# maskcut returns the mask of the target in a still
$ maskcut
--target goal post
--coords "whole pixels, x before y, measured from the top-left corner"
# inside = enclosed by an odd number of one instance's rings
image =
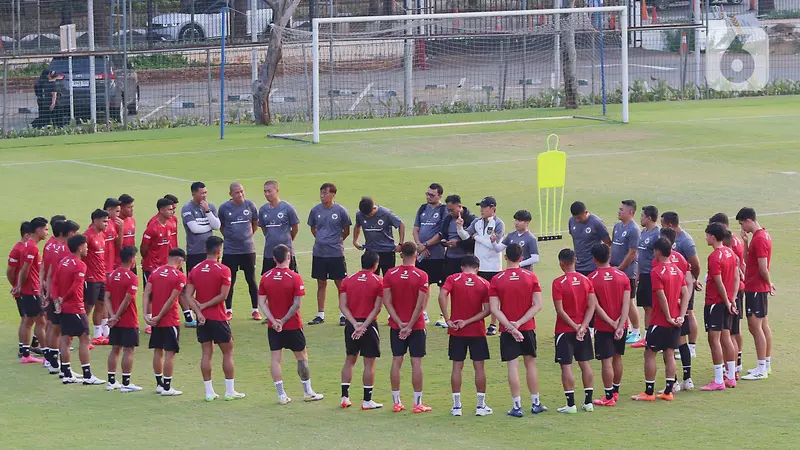
[[[628,122],[628,6],[604,6],[600,7],[352,17],[314,18],[311,24],[310,42],[311,70],[311,138],[317,144],[321,134],[413,128],[569,118],[584,118]],[[328,124],[321,130],[322,120],[372,118],[397,118],[383,125],[372,120],[358,128],[358,121],[349,121],[347,125]],[[569,62],[574,68],[564,79],[562,53],[569,51],[567,40],[572,40],[577,55]],[[572,99],[572,108],[567,108],[566,83],[577,84],[578,99]],[[512,116],[499,116],[496,111],[505,111]]]

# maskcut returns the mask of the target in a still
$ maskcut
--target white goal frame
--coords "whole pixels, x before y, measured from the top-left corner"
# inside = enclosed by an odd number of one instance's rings
[[[622,52],[621,57],[622,109],[621,116],[623,123],[628,123],[629,119],[628,106],[629,97],[628,88],[629,84],[628,71],[628,6],[607,6],[603,7],[593,7],[546,9],[502,11],[493,11],[462,13],[416,14],[377,16],[314,18],[311,25],[312,37],[312,111],[313,126],[312,143],[320,143],[320,31],[320,24],[353,23],[383,21],[401,22],[411,20],[421,20],[485,18],[551,15],[561,14],[604,13],[616,12],[620,14],[621,48]],[[418,125],[372,128],[368,131],[410,128],[418,128]],[[480,123],[504,123],[510,120],[498,120],[496,121],[484,121]],[[540,120],[532,118],[528,119],[516,119],[520,121]],[[346,131],[365,131],[355,129]],[[346,130],[337,130],[336,132],[343,132]]]

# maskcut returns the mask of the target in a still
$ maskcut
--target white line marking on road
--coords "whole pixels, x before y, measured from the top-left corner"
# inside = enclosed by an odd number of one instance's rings
[[[65,160],[64,162],[72,163],[76,164],[89,166],[99,168],[119,171],[129,173],[149,176],[161,178],[175,181],[186,182],[192,182],[190,180],[164,175],[141,171],[139,171],[104,165],[97,164],[84,161],[74,160]]]
[[[151,112],[141,118],[142,121],[146,120],[153,115],[164,108],[169,105],[181,95],[182,94],[177,94],[168,100],[160,106],[156,108]]]

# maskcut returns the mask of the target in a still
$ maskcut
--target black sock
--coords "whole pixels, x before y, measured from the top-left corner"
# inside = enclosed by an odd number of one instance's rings
[[[679,347],[680,357],[682,362],[683,370],[683,380],[691,379],[691,353],[688,344],[681,344]]]
[[[363,397],[364,401],[368,402],[372,400],[373,386],[364,386],[364,395]]]
[[[18,355],[20,356],[22,355],[23,345],[21,342],[19,343],[18,344]]]
[[[665,394],[669,394],[672,393],[674,384],[675,383],[675,379],[671,379],[669,378],[667,379],[666,380],[666,386],[664,392]]]
[[[584,389],[585,397],[584,404],[592,404],[593,390],[593,388],[586,388]]]
[[[164,377],[163,380],[163,384],[164,390],[169,391],[171,388],[171,383],[172,377]]]
[[[60,366],[59,358],[60,356],[60,351],[58,350],[52,350],[51,348],[51,366],[54,368],[58,369]]]
[[[611,400],[613,397],[614,392],[614,388],[613,387],[609,389],[607,387],[605,390],[605,399],[607,400]]]
[[[654,395],[655,390],[654,392],[655,386],[654,388],[655,382],[646,381],[646,385],[645,394],[648,395]]]
[[[130,382],[130,378],[131,376],[132,375],[123,373],[122,376],[122,382],[123,386],[129,386]]]
[[[71,364],[68,362],[61,364],[61,369],[64,376],[64,378],[71,378],[72,376],[71,368]]]
[[[92,377],[92,374],[89,363],[85,365],[82,365],[83,377],[86,379],[88,379]]]
[[[567,406],[571,407],[575,405],[574,396],[574,391],[565,391],[564,393],[566,397],[567,401]]]
[[[191,310],[188,310],[183,312],[186,322],[191,322],[194,320],[192,314]]]
[[[619,393],[619,389],[620,385],[618,384],[612,384],[612,388],[614,393]]]
[[[32,339],[31,343],[31,347],[39,347],[40,345],[38,338],[35,335]]]
[[[26,345],[22,345],[20,354],[21,352],[22,357],[29,357],[30,355],[30,346]]]
[[[349,392],[350,384],[348,383],[342,383],[341,386],[341,396],[344,397],[349,398]]]
[[[116,373],[108,372],[108,383],[110,384],[114,384],[116,381]]]
[[[156,379],[157,386],[162,386],[163,388],[163,379],[162,374],[156,374],[155,377],[155,381]]]
[[[742,352],[740,351],[738,352],[737,361],[737,366],[741,366],[742,364]]]

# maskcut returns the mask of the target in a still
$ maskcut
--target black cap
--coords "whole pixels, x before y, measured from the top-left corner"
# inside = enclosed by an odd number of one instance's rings
[[[497,203],[494,197],[488,196],[482,199],[479,203],[476,203],[476,206],[485,207],[496,207]]]

